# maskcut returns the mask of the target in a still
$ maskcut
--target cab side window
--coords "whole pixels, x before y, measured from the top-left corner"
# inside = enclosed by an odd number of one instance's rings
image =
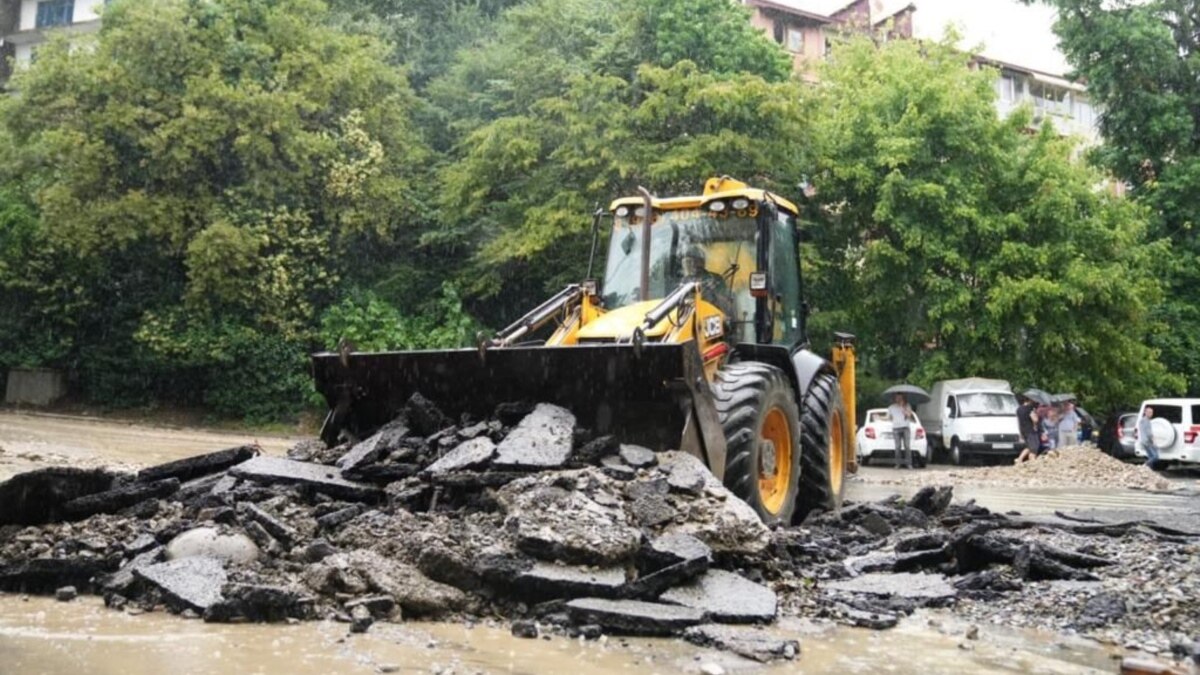
[[[950,418],[956,418],[958,414],[957,404],[956,397],[950,395],[947,400],[947,407]]]

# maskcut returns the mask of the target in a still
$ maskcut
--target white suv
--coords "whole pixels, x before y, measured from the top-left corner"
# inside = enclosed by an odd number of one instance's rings
[[[1143,416],[1146,406],[1154,409],[1154,415],[1152,425],[1154,443],[1158,451],[1160,461],[1164,463],[1200,463],[1200,398],[1164,398],[1146,400],[1140,406],[1138,415],[1139,419]],[[1134,452],[1140,457],[1147,457],[1139,441]]]

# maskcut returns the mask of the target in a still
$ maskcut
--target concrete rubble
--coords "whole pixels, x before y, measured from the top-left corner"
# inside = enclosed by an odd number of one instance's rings
[[[44,469],[0,482],[0,591],[99,595],[114,609],[186,612],[212,622],[326,619],[343,622],[348,632],[369,632],[377,621],[501,618],[521,637],[628,635],[675,636],[761,662],[798,657],[800,643],[767,629],[780,616],[801,616],[878,629],[890,628],[920,607],[945,607],[979,622],[1036,616],[1118,643],[1140,625],[1156,633],[1137,638],[1140,644],[1190,645],[1200,633],[1194,566],[1199,551],[1195,533],[1130,518],[1037,519],[993,513],[972,503],[954,503],[950,488],[925,488],[911,498],[848,505],[836,513],[813,512],[801,525],[768,529],[693,456],[676,451],[658,452],[579,429],[572,413],[551,404],[505,403],[486,419],[449,419],[431,401],[415,395],[397,418],[367,438],[331,448],[306,440],[283,457],[268,457],[248,445],[128,473],[98,469]],[[1144,579],[1184,559],[1192,560],[1191,577],[1155,589],[1164,600],[1137,601],[1121,575]],[[1158,566],[1122,555],[1125,541],[1156,546]],[[1035,606],[1033,597],[1055,597],[1055,606]]]

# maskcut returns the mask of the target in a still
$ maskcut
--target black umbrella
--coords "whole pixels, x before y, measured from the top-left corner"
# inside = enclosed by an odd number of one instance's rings
[[[896,394],[903,394],[910,404],[921,404],[929,402],[931,398],[930,394],[921,388],[914,385],[906,384],[899,384],[888,388],[882,392],[882,396],[886,401]]]
[[[1075,401],[1078,399],[1073,393],[1060,393],[1062,394],[1057,394],[1052,397],[1052,403],[1058,404]]]
[[[1021,395],[1041,405],[1050,405],[1052,402],[1052,397],[1046,392],[1042,390],[1034,388],[1030,388]]]

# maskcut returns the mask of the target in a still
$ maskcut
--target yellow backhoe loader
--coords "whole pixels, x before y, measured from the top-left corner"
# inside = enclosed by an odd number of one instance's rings
[[[778,196],[726,177],[709,179],[699,196],[656,198],[643,189],[639,196],[618,199],[593,222],[593,258],[602,217],[611,216],[611,235],[602,286],[592,281],[569,286],[494,336],[480,340],[476,349],[365,353],[346,351],[313,355],[315,385],[330,405],[321,436],[331,444],[346,436],[361,438],[392,419],[416,391],[452,414],[488,415],[498,403],[512,401],[553,402],[573,411],[580,426],[656,449],[678,448],[698,456],[729,489],[753,507],[766,523],[792,523],[813,508],[833,509],[841,505],[845,473],[854,471],[854,337],[837,333],[831,361],[808,349],[798,243],[797,206]]]

